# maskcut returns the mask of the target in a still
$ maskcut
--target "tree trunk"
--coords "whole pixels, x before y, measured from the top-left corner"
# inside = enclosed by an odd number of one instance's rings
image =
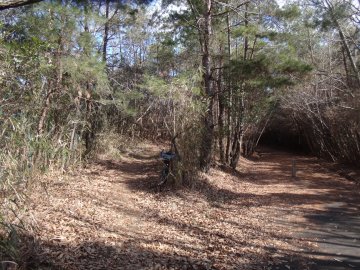
[[[237,164],[239,160],[242,150],[243,138],[244,114],[245,108],[244,104],[245,100],[244,101],[245,89],[245,83],[241,83],[241,93],[240,102],[239,107],[240,105],[239,113],[237,121],[236,128],[234,135],[232,147],[230,157],[230,166],[234,169],[236,169]],[[246,60],[248,57],[248,51],[249,47],[248,43],[248,37],[245,37],[244,43],[244,47],[243,60]],[[248,27],[248,3],[246,3],[245,6],[245,17],[244,15],[245,23],[245,27]]]
[[[109,10],[110,0],[106,0],[105,14],[106,20],[104,32],[103,43],[102,53],[103,61],[104,62],[106,63],[107,59],[107,46],[109,38],[108,36],[109,30]]]
[[[83,154],[83,158],[84,158],[90,153],[93,148],[93,144],[95,140],[94,121],[93,109],[92,94],[91,83],[91,79],[90,77],[86,83],[86,89],[85,93],[86,101],[85,127],[84,134],[85,147],[85,151]],[[86,19],[84,23],[84,31],[85,33],[89,33],[89,25],[87,19]],[[84,54],[89,57],[90,53],[90,52],[86,46],[84,49]]]
[[[210,46],[211,24],[211,12],[212,4],[211,0],[204,0],[204,5],[205,5],[203,17],[204,21],[202,32],[202,52],[203,80],[203,84],[205,95],[208,99],[208,103],[207,110],[203,119],[204,121],[204,128],[201,145],[200,154],[200,169],[206,172],[209,170],[211,163],[213,148],[214,129],[213,118],[213,99],[214,99],[211,82],[211,65]]]
[[[228,128],[227,131],[227,138],[225,154],[225,162],[228,163],[230,159],[231,136],[232,126],[232,110],[233,96],[231,84],[230,70],[228,73],[227,83],[228,99],[229,105],[228,103],[227,118],[227,124]],[[231,46],[230,25],[229,14],[227,14],[227,32],[228,60],[228,64],[230,67],[231,53]]]
[[[236,131],[234,137],[235,137],[233,143],[232,149],[230,157],[230,167],[234,169],[235,170],[239,160],[241,153],[241,149],[243,136],[243,132],[241,127],[238,128],[240,129]]]
[[[218,129],[219,133],[218,138],[219,143],[220,161],[221,163],[225,163],[224,142],[224,112],[225,110],[224,97],[222,89],[222,70],[220,69],[218,71],[217,85],[218,101],[218,108],[219,112],[218,117]],[[223,64],[223,60],[221,55],[221,57],[219,63],[220,68],[221,68]],[[220,54],[222,55],[222,47],[220,44]]]
[[[233,140],[232,148],[231,149],[230,158],[229,163],[230,161],[230,166],[234,169],[236,169],[242,150],[243,138],[243,130],[244,120],[243,122],[244,114],[244,93],[242,93],[241,98],[239,115],[234,135]]]
[[[37,135],[42,135],[44,131],[44,127],[46,118],[49,110],[51,101],[51,97],[53,93],[52,87],[50,82],[49,89],[49,91],[47,95],[46,94],[45,102],[42,109],[40,117],[38,122],[37,129]]]

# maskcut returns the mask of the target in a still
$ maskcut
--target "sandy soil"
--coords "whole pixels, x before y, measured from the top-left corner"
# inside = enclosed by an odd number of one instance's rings
[[[355,221],[346,227],[348,241],[353,243],[346,258],[340,256],[336,250],[340,245],[323,247],[321,230],[327,233],[333,229],[333,225],[359,216],[359,186],[326,169],[314,158],[263,149],[260,158],[253,160],[241,159],[237,173],[214,167],[208,175],[203,175],[193,188],[174,191],[166,190],[158,194],[153,187],[158,181],[161,163],[157,158],[159,149],[153,145],[145,145],[120,160],[100,160],[70,175],[56,177],[42,181],[30,195],[29,221],[35,227],[25,242],[23,260],[28,262],[24,267],[31,269],[225,269],[325,269],[334,262],[342,267],[337,269],[355,269],[358,256],[360,225]],[[292,161],[296,159],[297,177],[291,177]],[[338,223],[330,218],[337,215],[334,206],[342,217]]]

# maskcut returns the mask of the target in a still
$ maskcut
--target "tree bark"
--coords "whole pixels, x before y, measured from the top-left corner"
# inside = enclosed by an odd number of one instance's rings
[[[51,101],[51,97],[53,93],[54,92],[50,83],[48,95],[47,93],[46,97],[45,102],[42,109],[40,117],[38,122],[37,129],[37,133],[38,135],[42,135],[44,131],[44,127],[46,118],[49,110],[50,108]]]
[[[205,95],[208,99],[208,103],[207,110],[204,117],[204,128],[201,145],[200,154],[200,169],[206,172],[209,170],[211,162],[213,149],[214,132],[213,115],[213,101],[214,97],[212,89],[211,80],[211,65],[210,46],[211,24],[211,16],[212,0],[204,0],[203,26],[201,30],[202,40],[202,54],[203,80],[203,84]]]
[[[4,10],[6,9],[18,7],[35,3],[43,1],[41,0],[2,0],[0,3],[0,10]]]
[[[217,85],[218,101],[218,108],[219,112],[218,117],[218,121],[219,129],[218,127],[219,132],[218,139],[219,143],[220,161],[221,163],[225,163],[224,140],[224,116],[225,108],[224,99],[224,95],[222,87],[222,71],[220,68],[218,71]],[[219,66],[222,67],[223,63],[223,59],[221,55],[219,63]],[[222,56],[223,50],[221,44],[220,47],[220,53]]]
[[[106,20],[104,31],[103,44],[102,52],[103,60],[106,64],[107,58],[107,46],[109,38],[108,36],[109,30],[109,10],[110,0],[106,0],[105,14]]]
[[[241,155],[242,149],[244,130],[243,132],[244,126],[244,113],[245,107],[244,103],[245,87],[245,83],[242,83],[241,88],[241,94],[240,105],[239,103],[240,108],[235,131],[233,141],[230,157],[230,166],[234,169],[236,169],[237,164]],[[244,61],[248,59],[248,51],[249,47],[248,43],[248,37],[245,37],[244,44],[244,48],[243,59]],[[245,27],[248,27],[248,3],[246,3],[245,6],[245,17],[244,15],[245,23]]]
[[[230,73],[230,69],[229,68],[227,82],[228,100],[227,119],[227,127],[228,125],[227,134],[227,139],[225,153],[225,162],[228,163],[230,159],[231,136],[232,132],[232,111],[233,95],[232,90]],[[228,64],[230,67],[231,53],[231,38],[230,25],[229,14],[227,14],[227,43],[228,49],[227,54],[228,52]]]
[[[242,150],[243,138],[243,133],[244,120],[243,122],[244,116],[244,93],[242,93],[241,98],[240,105],[240,109],[239,113],[238,120],[234,134],[232,147],[230,155],[230,166],[234,169],[236,169],[237,164],[241,155]]]

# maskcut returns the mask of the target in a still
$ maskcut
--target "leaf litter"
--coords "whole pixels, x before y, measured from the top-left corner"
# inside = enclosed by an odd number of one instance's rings
[[[316,248],[313,242],[298,236],[306,224],[305,214],[311,209],[321,208],[321,203],[313,199],[314,194],[325,193],[327,189],[312,188],[311,183],[302,180],[294,181],[289,175],[291,170],[280,167],[283,160],[257,161],[242,159],[237,172],[232,172],[217,167],[212,169],[209,174],[201,175],[193,187],[174,190],[170,188],[159,193],[152,188],[157,182],[161,164],[156,158],[157,148],[150,144],[145,146],[141,155],[123,157],[120,161],[102,159],[67,175],[51,175],[29,193],[29,210],[27,222],[32,224],[32,231],[23,242],[24,246],[23,268],[36,269],[196,269],[200,270],[215,269],[282,269],[276,267],[282,265],[284,269],[307,269],[307,257],[302,255],[304,251]]]

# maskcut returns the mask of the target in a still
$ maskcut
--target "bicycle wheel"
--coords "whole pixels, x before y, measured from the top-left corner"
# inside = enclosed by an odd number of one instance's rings
[[[157,186],[158,187],[158,191],[161,191],[161,187],[165,184],[168,178],[169,170],[169,168],[168,167],[164,167],[161,173],[160,177],[160,181]]]

